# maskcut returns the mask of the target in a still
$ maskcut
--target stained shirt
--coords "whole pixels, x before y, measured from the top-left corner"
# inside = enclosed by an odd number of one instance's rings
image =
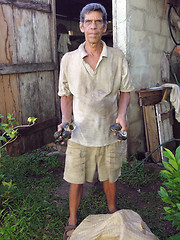
[[[118,141],[117,139],[110,130],[110,125],[114,124],[118,113],[118,97],[119,91],[124,92],[129,92],[134,89],[130,80],[127,62],[124,55],[121,50],[109,47],[102,41],[103,45],[103,49],[96,67],[94,71],[91,67],[83,58],[89,54],[84,49],[85,42],[79,46],[79,48],[74,51],[66,53],[61,60],[58,96],[64,96],[73,95],[73,117],[76,128],[72,133],[71,140],[84,146],[95,147],[105,146]]]

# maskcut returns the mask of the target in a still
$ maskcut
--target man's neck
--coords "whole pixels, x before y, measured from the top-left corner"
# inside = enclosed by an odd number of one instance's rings
[[[103,47],[103,46],[102,42],[96,43],[98,44],[93,44],[86,42],[85,45],[85,49],[88,54],[89,55],[93,56],[96,55],[100,55],[102,51]]]

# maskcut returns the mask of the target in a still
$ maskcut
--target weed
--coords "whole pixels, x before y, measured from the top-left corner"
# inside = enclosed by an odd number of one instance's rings
[[[125,183],[134,188],[139,188],[144,185],[150,183],[156,182],[158,180],[159,176],[157,173],[151,173],[145,169],[144,164],[142,164],[137,168],[136,168],[132,171],[131,171],[133,167],[137,165],[138,161],[139,160],[134,159],[133,163],[129,164],[130,163],[123,163],[122,172],[123,172],[129,171],[128,174],[122,174],[120,178],[118,179],[123,183]]]

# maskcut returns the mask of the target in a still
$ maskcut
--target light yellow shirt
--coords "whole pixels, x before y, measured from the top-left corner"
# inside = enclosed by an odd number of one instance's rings
[[[121,50],[109,47],[103,41],[103,49],[95,70],[93,70],[89,64],[84,61],[84,57],[88,55],[84,48],[85,43],[81,44],[77,50],[65,54],[61,60],[59,84],[59,89],[58,96],[64,96],[73,95],[73,114],[76,127],[72,134],[71,140],[82,145],[91,147],[98,147],[108,145],[117,141],[117,139],[110,130],[110,125],[114,124],[118,113],[118,95],[119,91],[124,92],[129,92],[134,89],[130,81],[127,62],[124,55]]]

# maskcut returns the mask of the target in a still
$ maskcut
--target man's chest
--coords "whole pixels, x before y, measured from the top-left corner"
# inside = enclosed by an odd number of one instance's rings
[[[111,92],[118,91],[119,87],[120,80],[117,73],[117,65],[115,64],[109,63],[108,59],[104,59],[98,63],[98,66],[93,70],[89,63],[84,60],[83,60],[78,64],[71,65],[70,71],[68,71],[68,73],[67,78],[70,89],[73,95],[78,95],[93,96],[100,97],[105,96],[111,93]]]

